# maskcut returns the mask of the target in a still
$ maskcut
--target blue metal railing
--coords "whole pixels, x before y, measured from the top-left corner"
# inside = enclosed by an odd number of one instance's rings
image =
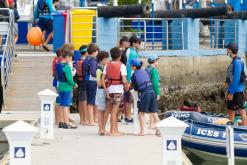
[[[4,8],[0,8],[0,51],[1,71],[1,93],[2,97],[1,104],[4,104],[6,99],[6,92],[8,87],[9,77],[10,74],[12,70],[12,64],[15,53],[14,34],[14,15],[12,11],[12,10]]]

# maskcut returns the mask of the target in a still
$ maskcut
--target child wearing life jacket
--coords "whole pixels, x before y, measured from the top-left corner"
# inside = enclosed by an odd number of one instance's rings
[[[89,123],[88,125],[93,126],[97,125],[97,118],[96,120],[97,111],[95,105],[96,94],[97,88],[96,72],[97,66],[98,61],[97,63],[96,57],[98,53],[99,49],[97,45],[95,44],[89,44],[88,48],[87,49],[88,55],[84,61],[83,64],[83,68],[84,78],[86,83],[87,99],[87,107]]]
[[[59,47],[56,51],[56,58],[55,56],[52,62],[52,69],[53,83],[53,87],[57,89],[56,90],[57,92],[58,82],[56,76],[56,66],[58,62],[59,64],[62,60],[62,51]],[[56,99],[55,112],[55,124],[58,125],[58,121],[59,121],[58,117],[60,116],[59,113],[60,112],[59,107],[60,99],[58,95]]]
[[[77,87],[77,85],[73,80],[73,78],[71,68],[69,65],[69,64],[72,60],[73,52],[70,50],[63,50],[62,52],[63,60],[59,63],[56,66],[56,76],[59,83],[58,85],[58,89],[60,100],[60,109],[62,112],[60,117],[59,118],[59,128],[72,129],[77,128],[77,127],[69,122],[69,109],[72,99],[72,90]]]
[[[104,68],[102,79],[102,84],[106,93],[107,99],[107,109],[106,120],[108,116],[109,111],[111,114],[111,118],[110,123],[111,121],[110,134],[112,136],[119,136],[123,134],[118,130],[117,116],[121,99],[121,97],[124,92],[124,87],[126,91],[127,89],[128,91],[128,85],[126,77],[127,74],[125,65],[121,63],[121,52],[119,48],[115,47],[110,50],[112,61],[107,64]],[[106,79],[108,84],[106,87]]]
[[[77,61],[76,68],[76,72],[78,88],[78,95],[79,105],[78,109],[79,109],[80,120],[80,124],[85,125],[89,124],[88,123],[87,105],[87,96],[86,87],[86,83],[84,79],[83,68],[83,63],[86,58],[88,54],[87,51],[87,47],[86,45],[82,45],[79,49],[81,56],[80,60]]]
[[[97,109],[99,114],[98,115],[99,131],[99,135],[103,136],[105,133],[105,120],[106,102],[106,94],[101,82],[101,80],[103,72],[104,67],[108,62],[109,55],[108,53],[104,51],[100,51],[97,57],[98,63],[96,72],[97,86],[96,103]]]
[[[148,62],[149,64],[147,68],[146,69],[146,70],[148,73],[151,79],[153,86],[153,88],[157,98],[157,102],[160,98],[160,81],[159,74],[157,69],[158,63],[158,59],[159,59],[157,55],[151,55],[149,56],[148,57]],[[151,115],[150,118],[150,124],[149,122],[150,126],[148,127],[152,128],[155,128],[154,118]]]
[[[156,98],[156,94],[154,93],[153,86],[152,82],[149,75],[148,74],[145,70],[141,68],[142,66],[142,62],[138,59],[132,59],[130,62],[131,67],[134,72],[131,78],[132,85],[134,89],[134,90],[138,91],[139,95],[138,108],[140,124],[140,133],[137,135],[142,136],[144,136],[144,114],[147,113],[155,119],[155,122],[158,122],[159,120],[157,113],[158,112],[158,108]]]

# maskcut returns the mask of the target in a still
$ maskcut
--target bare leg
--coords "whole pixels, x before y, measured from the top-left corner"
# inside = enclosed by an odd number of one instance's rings
[[[242,119],[242,125],[247,126],[247,118],[245,109],[240,109],[242,110],[239,110],[240,115]]]
[[[229,116],[228,119],[233,122],[235,118],[235,111],[228,109],[227,112]]]
[[[88,113],[87,108],[87,101],[83,101],[82,103],[83,117],[83,122],[86,126],[89,122],[88,119],[89,121],[88,117],[88,115],[87,111]]]
[[[62,123],[66,122],[64,120],[64,118],[63,114],[64,108],[63,106],[59,106],[58,109],[58,121]]]
[[[96,107],[96,105],[93,110],[94,116],[94,122],[96,123],[100,122],[98,120],[98,111]]]
[[[59,125],[58,124],[60,120],[59,118],[60,116],[59,117],[59,112],[60,108],[59,110],[59,105],[56,105],[55,108],[55,125]]]
[[[151,113],[149,116],[150,119],[149,128],[154,129],[155,127],[154,122],[155,124],[154,117]]]
[[[120,104],[117,104],[112,106],[111,116],[111,120],[110,120],[111,122],[110,135],[114,136],[118,136],[120,135],[118,131],[117,122],[117,116],[119,105]]]
[[[70,123],[69,120],[69,108],[67,107],[63,107],[63,112],[64,122],[68,124]]]
[[[84,124],[83,119],[84,119],[83,112],[83,106],[81,101],[79,101],[78,109],[79,111],[80,120],[80,124]]]
[[[103,136],[105,133],[104,120],[104,116],[105,112],[103,111],[99,111],[98,117],[99,125],[99,135]]]
[[[126,118],[130,120],[131,118],[131,103],[125,103],[125,114]]]
[[[144,118],[144,113],[143,112],[139,112],[140,128],[140,134],[139,132],[138,136],[144,136],[144,121],[145,123]]]
[[[46,31],[43,31],[42,34],[42,39],[41,37],[42,41],[41,39],[43,45],[45,42]]]
[[[94,105],[88,105],[88,109],[86,110],[88,110],[89,124],[91,126],[97,125],[96,124],[94,121],[94,113],[93,108],[94,110]]]
[[[15,36],[14,43],[15,45],[18,40],[18,35],[16,34]]]
[[[111,104],[107,102],[106,111],[104,115],[104,127],[105,127],[110,113],[112,109],[112,105]]]
[[[51,32],[48,36],[44,43],[42,44],[47,45],[48,45],[49,41],[53,38],[53,32]]]

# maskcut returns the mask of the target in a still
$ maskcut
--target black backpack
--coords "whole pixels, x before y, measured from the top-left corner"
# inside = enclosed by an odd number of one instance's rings
[[[126,50],[121,50],[122,54],[121,55],[121,62],[126,65],[127,63],[127,58],[126,53],[129,48],[124,49]]]

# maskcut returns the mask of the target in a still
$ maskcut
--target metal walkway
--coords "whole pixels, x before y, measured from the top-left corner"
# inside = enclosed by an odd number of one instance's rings
[[[52,89],[52,79],[51,75],[52,75],[51,65],[53,57],[53,53],[45,53],[30,52],[26,53],[18,53],[18,58],[14,60],[13,67],[13,72],[11,73],[9,85],[7,90],[6,101],[4,106],[3,111],[40,111],[40,101],[37,95],[38,92],[47,88]]]

